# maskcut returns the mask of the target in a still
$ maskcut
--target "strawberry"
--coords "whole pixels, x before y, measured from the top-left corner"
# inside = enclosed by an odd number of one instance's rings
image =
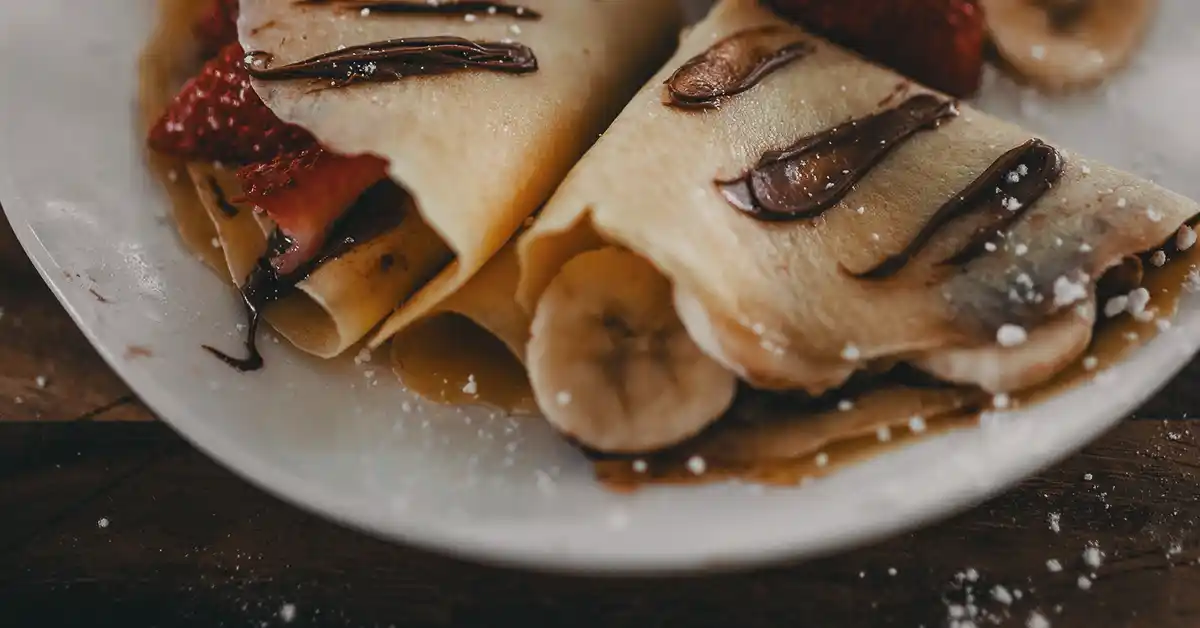
[[[782,16],[792,19],[837,42],[934,88],[963,99],[978,91],[982,74],[985,33],[984,14],[977,0],[764,0]]]
[[[160,152],[185,159],[208,160],[240,165],[267,160],[284,153],[315,145],[315,139],[300,127],[282,122],[261,100],[252,88],[249,76],[243,65],[244,52],[240,45],[234,43],[227,46],[185,85],[150,132],[148,142],[151,147]]]
[[[317,254],[334,223],[366,190],[386,176],[386,161],[373,156],[344,157],[315,146],[279,156],[268,162],[246,166],[237,171],[246,197],[266,213],[291,240],[291,246],[282,254],[273,259],[272,263],[280,274],[288,274]]]
[[[193,26],[193,32],[199,46],[204,59],[208,59],[219,54],[225,46],[238,41],[236,22],[239,10],[239,0],[209,0],[211,6]]]

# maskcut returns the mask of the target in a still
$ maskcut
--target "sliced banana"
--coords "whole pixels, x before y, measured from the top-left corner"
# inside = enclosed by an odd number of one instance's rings
[[[1158,0],[982,0],[992,41],[1004,62],[1023,78],[1044,89],[1063,90],[1097,83],[1125,65],[1140,44],[1156,12]]]
[[[676,310],[688,332],[706,354],[755,388],[763,390],[804,390],[815,397],[841,385],[861,366],[857,362],[843,360],[837,363],[810,359],[786,349],[781,341],[777,342],[764,331],[760,334],[743,326],[713,319],[702,303],[693,295],[677,286],[673,297]]]
[[[560,431],[595,450],[616,453],[638,453],[661,449],[692,437],[722,415],[732,402],[736,388],[736,377],[704,354],[688,335],[673,308],[671,284],[650,263],[622,249],[608,248],[582,254],[566,264],[541,297],[532,324],[527,359],[534,396],[547,419]]]
[[[1089,297],[1050,322],[1031,331],[1025,340],[1012,346],[989,346],[974,348],[958,348],[936,351],[913,361],[913,365],[947,382],[975,385],[990,393],[1004,393],[1017,392],[1047,381],[1081,356],[1088,348],[1091,342],[1095,320],[1095,299]]]

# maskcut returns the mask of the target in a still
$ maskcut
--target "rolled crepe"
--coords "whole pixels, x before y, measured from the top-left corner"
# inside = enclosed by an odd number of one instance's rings
[[[682,440],[719,416],[732,398],[725,386],[705,388],[709,401],[665,435],[659,422],[643,416],[641,427],[595,425],[596,407],[580,407],[578,390],[589,386],[627,393],[632,375],[612,373],[617,349],[589,356],[599,367],[564,377],[573,322],[564,297],[609,304],[607,329],[640,329],[628,319],[662,307],[635,309],[605,276],[618,272],[593,263],[589,281],[580,281],[591,258],[614,247],[648,262],[641,273],[661,273],[669,283],[674,312],[704,355],[758,388],[803,390],[815,395],[839,386],[858,369],[882,362],[908,361],[947,380],[1002,392],[1042,383],[1086,349],[1091,334],[1098,279],[1128,256],[1159,247],[1200,210],[1196,203],[1148,182],[1041,141],[1022,129],[951,101],[786,23],[752,0],[725,0],[687,34],[673,59],[647,84],[570,174],[519,246],[522,269],[519,300],[534,316],[528,363],[539,405],[559,428],[578,436],[582,425],[597,439],[622,430],[619,449],[654,448]],[[674,325],[661,319],[651,327],[661,332]],[[661,299],[660,292],[647,291],[641,299]],[[676,364],[675,371],[711,368]]]
[[[401,192],[364,200],[374,205],[357,211],[398,212],[403,214],[398,224],[322,264],[296,285],[298,291],[272,304],[263,316],[283,337],[305,351],[323,358],[332,358],[360,339],[392,310],[397,302],[411,294],[446,265],[452,255],[413,208],[411,198]],[[243,200],[238,178],[227,170],[204,164],[190,164],[188,170],[197,192],[197,196],[217,234],[217,241],[224,253],[230,279],[241,289],[267,248],[268,236],[274,229],[272,225]]]
[[[539,19],[521,19],[507,11],[479,12],[472,21],[460,13],[436,15],[360,11],[352,1],[298,2],[291,0],[242,0],[240,9],[239,34],[244,49],[270,55],[274,67],[350,46],[406,37],[455,36],[484,41],[515,41],[530,47],[537,59],[538,71],[518,76],[495,72],[469,71],[334,88],[308,80],[254,81],[255,88],[278,117],[308,129],[328,151],[348,155],[373,154],[388,160],[390,177],[411,196],[393,211],[404,211],[403,223],[326,261],[296,286],[300,290],[268,307],[264,318],[299,349],[323,357],[336,356],[363,338],[401,304],[394,317],[371,342],[373,348],[409,323],[424,316],[473,277],[542,202],[639,85],[671,51],[680,19],[674,0],[621,0],[613,2],[531,0],[520,5],[541,15]],[[186,245],[240,287],[265,251],[273,223],[243,204],[237,178],[205,163],[178,169],[190,191],[175,199],[176,220]],[[167,24],[144,60],[145,108],[155,116],[174,92],[168,76],[183,76],[196,55],[183,28],[194,23],[194,3],[166,0],[162,4]]]
[[[348,2],[297,3],[293,0],[242,0],[239,22],[240,39],[247,50],[267,53],[276,67],[346,47],[400,38],[451,35],[478,41],[514,41],[528,46],[537,57],[537,72],[516,76],[493,72],[469,71],[334,89],[315,89],[311,81],[254,81],[255,90],[280,118],[311,131],[326,149],[345,155],[374,154],[387,160],[389,176],[411,193],[419,213],[453,255],[456,262],[399,309],[369,343],[374,348],[408,324],[422,317],[461,287],[504,245],[527,217],[546,200],[568,170],[618,112],[638,86],[671,51],[679,24],[679,9],[675,0],[524,0],[510,3],[540,13],[540,19],[520,19],[502,12],[480,11],[472,21],[460,14],[432,15],[361,10]]]

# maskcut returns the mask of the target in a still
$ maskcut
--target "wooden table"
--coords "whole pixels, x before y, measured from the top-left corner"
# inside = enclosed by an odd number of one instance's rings
[[[312,517],[259,492],[193,450],[154,417],[95,354],[27,262],[5,223],[0,223],[0,564],[0,627],[74,626],[399,626],[656,626],[1028,626],[1035,611],[1056,627],[1200,627],[1200,483],[1200,450],[1186,413],[1200,410],[1199,361],[1139,413],[1086,451],[981,507],[943,524],[845,555],[756,573],[666,580],[567,578],[480,567],[376,541]],[[1104,553],[1099,569],[1087,565],[1089,543]]]

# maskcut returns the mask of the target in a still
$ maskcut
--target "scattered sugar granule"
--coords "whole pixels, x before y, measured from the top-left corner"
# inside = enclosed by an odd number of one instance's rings
[[[1107,318],[1112,318],[1126,311],[1129,305],[1129,297],[1125,295],[1118,295],[1107,300],[1104,309],[1104,313]]]
[[[1086,253],[1090,252],[1094,249],[1090,244],[1086,243],[1082,243],[1079,247],[1079,252]]]
[[[371,9],[368,7],[364,7],[360,12],[360,16],[363,17],[369,17],[371,14]]]
[[[521,34],[522,31],[519,25],[515,24],[511,24],[509,28],[510,32],[514,34]]]
[[[924,418],[920,416],[914,416],[909,418],[908,425],[909,429],[915,434],[919,434],[925,432],[927,428],[927,424]]]
[[[108,518],[102,518],[97,521],[97,526],[102,529],[109,527],[110,522]]]
[[[1101,565],[1105,554],[1095,545],[1090,545],[1084,549],[1082,556],[1084,563],[1093,569],[1098,569]]]
[[[898,572],[896,568],[892,567],[888,568],[887,572],[889,576],[896,576]]]
[[[640,474],[645,473],[648,469],[648,464],[645,460],[641,459],[635,459],[632,464],[632,468],[635,472]]]
[[[847,361],[856,361],[862,356],[860,351],[854,344],[847,344],[843,349],[841,353],[842,358]]]
[[[296,608],[294,604],[288,603],[282,606],[279,612],[279,615],[282,621],[286,623],[290,623],[295,619],[296,613]]]
[[[887,426],[882,426],[877,429],[876,436],[877,434],[877,440],[881,442],[888,442],[891,440],[892,436],[890,428]]]
[[[1145,212],[1147,219],[1155,223],[1160,222],[1163,218],[1163,214],[1159,211],[1152,207],[1148,207]]]
[[[853,409],[854,405],[852,401],[847,399],[843,399],[838,402],[838,410],[844,412],[848,411]]]
[[[1091,173],[1091,170],[1089,166],[1085,164],[1081,166],[1081,170],[1082,174],[1087,175]]]
[[[1060,562],[1056,559],[1050,559],[1046,561],[1046,566],[1048,570],[1053,573],[1057,573],[1062,571],[1062,566]]]
[[[219,249],[221,248],[221,244],[219,239],[215,237],[211,239],[210,243],[213,249]]]
[[[1185,251],[1191,248],[1197,241],[1197,233],[1193,228],[1187,225],[1182,225],[1178,231],[1176,237],[1176,247],[1181,251]]]
[[[1128,298],[1127,311],[1138,320],[1146,318],[1149,314],[1146,309],[1150,302],[1151,298],[1149,291],[1145,288],[1138,288],[1128,293]]]
[[[1005,324],[998,329],[996,337],[998,342],[1002,347],[1009,348],[1021,345],[1028,339],[1028,334],[1024,328],[1013,324]]]
[[[1051,623],[1047,618],[1037,611],[1031,611],[1029,616],[1026,621],[1026,628],[1051,628]]]
[[[1019,256],[1023,256],[1027,254],[1028,250],[1028,245],[1020,243],[1014,247],[1014,251],[1015,255]]]
[[[1048,516],[1048,521],[1049,527],[1053,532],[1058,533],[1061,531],[1061,513],[1050,513]]]
[[[995,585],[991,592],[992,598],[998,602],[1007,606],[1012,604],[1014,600],[1013,595],[1006,588],[1001,585]]]
[[[1058,307],[1064,307],[1082,301],[1088,297],[1088,290],[1084,283],[1073,281],[1068,276],[1061,276],[1056,279],[1053,287],[1054,293],[1054,305]]]
[[[1085,473],[1083,477],[1084,481],[1091,481],[1093,478],[1093,474],[1089,473]]]
[[[359,365],[370,362],[372,358],[372,355],[369,349],[364,347],[356,355],[354,359],[355,364]]]
[[[822,452],[816,455],[814,459],[816,466],[821,467],[826,467],[829,461],[829,457],[826,453]]]
[[[690,472],[696,475],[702,475],[706,470],[706,464],[704,459],[699,456],[692,456],[687,462],[687,466]]]
[[[862,214],[864,214],[866,209],[865,206],[861,206],[857,208],[856,212],[861,215]]]
[[[468,380],[466,384],[462,387],[462,392],[469,395],[476,395],[478,392],[478,386],[476,381],[473,375],[468,375]]]
[[[1092,580],[1085,575],[1080,575],[1077,580],[1077,584],[1078,588],[1085,591],[1090,589],[1092,586]]]
[[[557,404],[560,406],[566,406],[570,404],[572,400],[572,394],[568,391],[559,391],[556,395],[555,399]]]
[[[468,14],[464,15],[464,21],[471,23],[475,22],[478,19],[476,15],[468,13]]]
[[[966,580],[970,582],[976,582],[979,578],[979,574],[977,570],[973,568],[967,568],[964,573]]]
[[[47,385],[48,381],[45,376],[40,375],[35,378],[35,382],[38,388],[42,388],[44,389]]]
[[[1178,543],[1172,543],[1167,550],[1167,556],[1173,556],[1181,554],[1183,550],[1182,544]]]
[[[1165,252],[1161,250],[1158,250],[1153,253],[1150,258],[1151,264],[1157,267],[1161,267],[1166,264],[1167,258]]]
[[[1096,369],[1099,361],[1097,357],[1093,356],[1086,356],[1083,360],[1082,364],[1084,369],[1087,371],[1092,371]]]
[[[993,396],[993,407],[1000,409],[1004,409],[1010,407],[1011,399],[1009,395],[1004,393],[999,393]]]
[[[1200,269],[1191,269],[1185,278],[1183,286],[1190,293],[1200,292]]]

